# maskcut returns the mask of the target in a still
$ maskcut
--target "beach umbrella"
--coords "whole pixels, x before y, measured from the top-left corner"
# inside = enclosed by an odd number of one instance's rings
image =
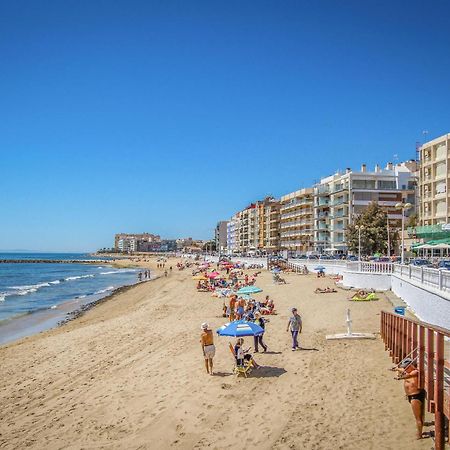
[[[243,294],[249,294],[258,293],[263,291],[262,289],[255,286],[245,286],[237,291],[237,293],[238,295]]]
[[[240,293],[239,298],[241,298],[245,300],[250,300],[253,298],[250,295],[246,294],[241,294]]]
[[[326,267],[322,265],[320,265],[316,267],[315,266],[314,270],[322,271],[326,269]]]
[[[197,276],[193,276],[192,279],[195,280],[201,280],[205,281],[209,279],[208,278],[202,275],[195,275]]]
[[[209,278],[215,278],[220,275],[220,273],[215,271],[214,272],[208,273],[206,276]]]
[[[243,320],[239,320],[224,325],[217,330],[217,334],[220,336],[243,337],[246,336],[258,336],[264,333],[264,330],[258,325],[252,322],[248,322]]]

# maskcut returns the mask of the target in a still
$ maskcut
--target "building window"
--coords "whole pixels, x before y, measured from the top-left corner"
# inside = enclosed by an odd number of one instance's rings
[[[353,189],[375,189],[375,180],[353,180],[353,184],[352,185]]]
[[[396,183],[395,181],[391,181],[379,180],[378,183],[378,188],[381,189],[396,189]],[[403,189],[407,188],[405,187],[407,186],[403,186]]]

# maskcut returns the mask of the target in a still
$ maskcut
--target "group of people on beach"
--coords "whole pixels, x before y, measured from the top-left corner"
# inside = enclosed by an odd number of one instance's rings
[[[205,363],[205,367],[208,374],[213,375],[213,362],[216,352],[214,341],[213,333],[209,326],[206,322],[201,325],[202,334],[201,332],[200,341]],[[242,367],[246,365],[250,365],[254,368],[261,367],[255,360],[251,352],[251,347],[244,348],[244,338],[238,338],[232,347],[235,360],[236,367]],[[286,331],[291,332],[292,340],[292,352],[301,349],[297,338],[302,331],[302,319],[296,307],[291,309],[292,314],[288,321]],[[254,354],[259,352],[260,345],[265,353],[268,351],[268,347],[263,340],[268,320],[264,318],[257,312],[252,320],[265,331],[261,334],[253,336],[254,340]]]
[[[228,307],[224,301],[223,306],[223,316],[229,318],[230,322],[237,320],[254,320],[257,315],[266,315],[275,314],[275,306],[273,300],[267,295],[264,300],[259,301],[252,298],[245,299],[243,296],[239,296],[236,294],[231,294]]]
[[[138,281],[141,281],[150,279],[151,275],[150,269],[142,271],[137,274]]]

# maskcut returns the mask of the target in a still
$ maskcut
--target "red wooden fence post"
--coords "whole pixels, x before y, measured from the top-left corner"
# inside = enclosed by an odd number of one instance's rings
[[[444,406],[444,397],[443,399],[444,391],[444,335],[437,333],[436,336],[436,348],[435,357],[436,361],[435,376],[434,396],[435,408],[435,446],[436,450],[444,450],[445,446],[445,429]]]
[[[425,330],[423,326],[419,325],[419,348],[418,352],[419,352],[418,356],[419,360],[418,362],[419,378],[419,383],[421,388],[423,389],[425,385]]]
[[[434,331],[431,329],[427,329],[427,334],[426,351],[427,355],[426,376],[426,384],[425,388],[427,392],[428,396],[428,411],[434,412],[434,357]]]

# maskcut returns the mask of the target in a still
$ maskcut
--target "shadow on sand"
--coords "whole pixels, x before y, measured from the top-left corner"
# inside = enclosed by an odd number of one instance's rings
[[[252,370],[252,371],[249,376],[252,378],[261,378],[278,377],[286,373],[286,370],[283,368],[267,366],[261,366],[257,369]]]
[[[231,372],[214,372],[213,376],[216,377],[226,377],[231,376],[234,374]]]

